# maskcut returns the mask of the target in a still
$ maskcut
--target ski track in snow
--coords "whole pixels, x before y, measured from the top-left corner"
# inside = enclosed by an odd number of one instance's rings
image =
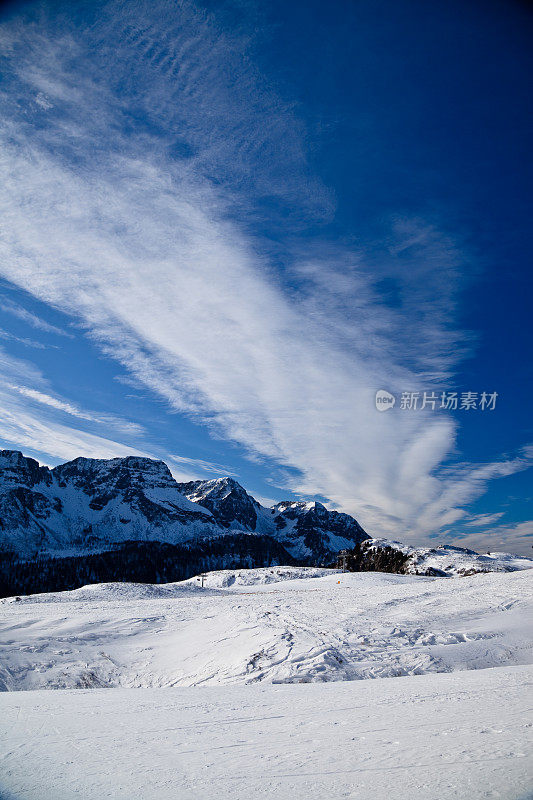
[[[202,589],[197,579],[167,585],[106,584],[89,586],[75,591],[0,601],[0,686],[6,690],[108,687],[168,687],[261,682],[279,683],[358,680],[533,663],[533,592],[533,571],[486,574],[457,579],[428,578],[377,573],[341,574],[331,570],[296,568],[274,568],[209,573]]]
[[[533,680],[532,667],[503,667],[496,669],[330,684],[230,686],[166,689],[14,692],[1,695],[0,749],[1,800],[100,800],[107,797],[116,800],[195,800],[216,794],[217,800],[317,800],[349,798],[360,800],[487,800],[524,800],[531,797],[532,718],[526,704]]]
[[[342,800],[405,800],[532,800],[533,789],[531,757],[533,664],[532,598],[533,570],[447,579],[372,573],[343,574],[330,570],[284,567],[208,573],[203,589],[198,579],[168,585],[114,584],[92,585],[70,592],[0,600],[0,680],[7,691],[0,693],[0,800],[133,800],[194,800],[217,793],[217,800]]]

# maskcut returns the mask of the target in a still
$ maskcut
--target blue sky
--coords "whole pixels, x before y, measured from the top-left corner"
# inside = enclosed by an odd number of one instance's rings
[[[138,453],[165,459],[178,478],[234,475],[261,500],[314,496],[354,515],[370,533],[418,543],[440,540],[481,548],[531,552],[533,537],[532,495],[530,193],[531,98],[528,93],[532,17],[526,3],[468,2],[198,3],[156,2],[14,3],[5,7],[1,21],[0,290],[0,443],[53,464],[81,455],[103,457]],[[498,392],[495,410],[401,409],[401,392]],[[374,398],[380,388],[398,397],[395,408],[378,413]]]

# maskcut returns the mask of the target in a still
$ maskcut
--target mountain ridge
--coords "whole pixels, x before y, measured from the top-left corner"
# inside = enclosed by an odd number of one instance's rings
[[[0,550],[31,558],[41,555],[70,555],[72,550],[92,552],[129,541],[157,541],[175,545],[206,538],[211,539],[234,531],[269,536],[281,544],[290,556],[305,561],[331,560],[341,548],[353,546],[369,536],[353,517],[328,510],[320,504],[286,502],[287,514],[276,505],[271,509],[262,506],[234,479],[229,477],[177,483],[165,462],[137,456],[109,459],[77,458],[52,468],[46,467],[18,451],[4,450],[0,452]]]
[[[80,457],[50,469],[18,451],[4,450],[0,452],[0,596],[75,588],[86,583],[117,580],[159,583],[180,580],[211,570],[295,565],[319,567],[342,563],[349,571],[371,571],[444,577],[468,575],[479,572],[510,571],[533,567],[533,560],[502,553],[482,555],[446,544],[430,548],[418,548],[385,539],[371,538],[352,515],[329,510],[319,501],[284,500],[267,509],[231,477],[177,483],[164,461],[135,456],[103,460]]]

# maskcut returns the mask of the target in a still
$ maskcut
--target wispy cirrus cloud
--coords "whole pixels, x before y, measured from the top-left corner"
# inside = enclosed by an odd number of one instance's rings
[[[47,333],[65,337],[72,338],[72,334],[52,324],[47,322],[36,315],[29,311],[18,303],[6,297],[0,296],[0,310],[16,317],[37,330]]]
[[[220,436],[244,446],[252,458],[269,458],[291,469],[285,485],[298,493],[326,495],[341,508],[355,514],[370,531],[416,539],[466,517],[465,506],[485,491],[489,481],[529,466],[529,454],[487,465],[445,466],[455,454],[456,423],[448,415],[376,413],[373,396],[380,387],[395,392],[444,386],[472,340],[455,325],[455,308],[467,252],[438,222],[399,214],[390,220],[388,239],[368,250],[331,242],[319,231],[334,213],[334,196],[312,173],[307,162],[305,125],[254,69],[246,34],[228,34],[216,18],[188,3],[108,3],[94,25],[72,24],[67,12],[4,25],[2,34],[13,90],[40,101],[29,111],[10,101],[16,93],[4,90],[8,111],[3,122],[0,174],[5,189],[0,204],[6,231],[0,243],[1,275],[37,297],[76,318],[105,354],[123,364],[135,380]],[[274,254],[272,240],[262,232],[266,217],[281,242]],[[391,290],[400,302],[387,302]],[[281,252],[284,269],[275,268]]]
[[[170,462],[180,467],[184,467],[188,470],[187,475],[191,476],[191,470],[202,475],[205,479],[205,473],[212,473],[219,476],[236,476],[236,473],[231,471],[231,468],[222,464],[195,458],[191,458],[173,454],[167,457]]]
[[[487,523],[486,531],[476,531],[454,539],[454,544],[466,547],[482,552],[507,551],[533,558],[533,519],[524,522],[505,524],[493,524]]]
[[[492,513],[480,514],[466,520],[465,523],[468,527],[483,527],[494,524],[499,521],[504,514],[504,512],[498,512]]]
[[[13,449],[21,449],[26,455],[37,454],[42,461],[41,454],[47,455],[52,463],[74,459],[82,455],[89,458],[102,458],[106,459],[131,455],[150,457],[150,453],[128,445],[121,441],[115,440],[79,429],[74,426],[62,424],[56,421],[48,420],[40,415],[33,414],[23,405],[3,404],[0,422],[0,438],[11,444]]]
[[[72,403],[63,400],[41,391],[23,386],[13,385],[9,385],[8,388],[22,396],[43,405],[65,413],[79,419],[107,426],[113,428],[122,433],[141,435],[144,431],[143,427],[137,423],[124,420],[112,414],[99,414],[82,409]]]
[[[27,361],[13,358],[0,347],[0,439],[15,449],[21,449],[40,458],[44,454],[50,461],[67,460],[83,455],[87,457],[104,458],[132,455],[149,455],[144,447],[126,443],[124,439],[138,441],[142,436],[143,430],[141,426],[112,414],[97,415],[51,395],[46,392],[47,382],[37,368]],[[69,416],[92,425],[93,431],[85,430],[68,421]],[[28,383],[41,388],[37,389],[28,389]],[[101,428],[100,433],[95,433],[94,428]],[[112,438],[114,431],[116,438]]]
[[[48,345],[36,340],[17,336],[14,334],[1,328],[0,329],[0,339],[11,342],[15,342],[24,346],[33,348],[38,349],[45,349],[48,347],[56,347],[53,345]]]

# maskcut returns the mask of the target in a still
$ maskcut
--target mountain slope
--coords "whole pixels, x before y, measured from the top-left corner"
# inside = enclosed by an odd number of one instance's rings
[[[221,532],[208,510],[192,503],[178,491],[177,485],[164,462],[135,457],[106,460],[79,458],[54,468],[40,467],[37,462],[15,451],[0,451],[0,550],[14,552],[27,558],[46,552],[85,551],[130,540],[158,540],[175,543],[206,534],[214,536]]]
[[[17,451],[2,450],[0,454],[0,554],[9,552],[26,560],[47,554],[68,556],[105,550],[129,542],[162,542],[175,545],[223,536],[231,532],[245,532],[273,539],[277,544],[277,553],[286,552],[288,562],[295,558],[311,564],[332,560],[339,549],[355,545],[368,536],[351,516],[328,511],[320,504],[287,504],[270,509],[264,508],[232,477],[178,484],[164,462],[138,457],[131,457],[106,460],[78,458],[49,470]]]
[[[381,571],[402,574],[448,577],[456,576],[465,577],[474,574],[492,572],[509,572],[533,568],[533,559],[500,552],[481,554],[469,549],[443,544],[432,548],[422,547],[417,548],[396,541],[384,539],[367,539],[347,552],[344,565],[349,571]]]
[[[241,528],[245,530],[256,531],[258,512],[261,508],[260,504],[249,495],[238,482],[231,478],[226,477],[221,479],[207,480],[200,480],[177,484],[179,491],[191,501],[209,510],[220,525],[227,528]]]
[[[328,510],[319,502],[300,502],[286,501],[276,505],[270,510],[274,517],[273,521],[276,527],[275,536],[292,555],[305,561],[317,556],[325,561],[329,553],[343,550],[370,538],[355,519],[346,514]]]
[[[533,663],[533,633],[530,622],[533,611],[533,571],[468,576],[459,580],[377,573],[340,573],[336,570],[285,566],[263,569],[214,571],[204,578],[160,585],[112,583],[85,586],[75,591],[34,595],[0,601],[0,688],[11,690],[49,688],[149,686],[172,687],[202,685],[273,683],[306,683],[348,681]]]
[[[232,478],[222,478],[217,480],[200,481],[178,484],[180,491],[190,500],[210,510],[218,524],[227,527],[266,534],[276,539],[296,559],[311,564],[325,562],[341,549],[351,547],[370,537],[354,518],[346,514],[328,510],[320,502],[283,501],[268,509],[262,506]]]

